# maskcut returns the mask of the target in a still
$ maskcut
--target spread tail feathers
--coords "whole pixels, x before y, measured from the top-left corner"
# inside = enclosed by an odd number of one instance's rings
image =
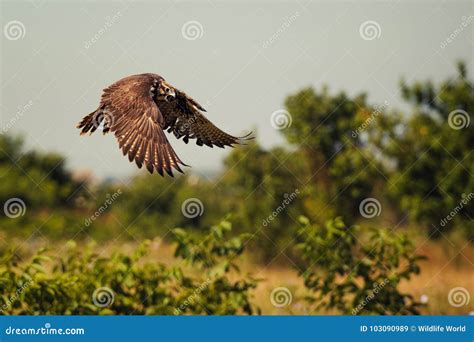
[[[107,117],[101,107],[95,111],[84,117],[81,121],[77,126],[77,128],[81,129],[80,135],[83,135],[87,133],[91,134],[97,130],[98,128],[102,130],[103,134],[107,133],[109,131],[109,127]]]

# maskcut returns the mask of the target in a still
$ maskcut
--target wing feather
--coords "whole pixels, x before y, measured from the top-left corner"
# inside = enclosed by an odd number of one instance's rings
[[[201,113],[206,110],[194,100],[183,92],[175,89],[176,97],[175,101],[171,102],[158,102],[158,106],[164,117],[164,125],[163,129],[173,133],[177,139],[183,138],[184,143],[188,143],[189,139],[196,139],[196,144],[200,146],[205,145],[210,147],[217,146],[223,148],[226,146],[232,146],[236,144],[242,144],[245,140],[250,139],[249,134],[242,137],[235,137],[223,131],[217,127]]]
[[[153,74],[142,74],[127,77],[104,89],[99,108],[94,112],[85,117],[78,126],[81,130],[81,134],[95,131],[98,125],[93,121],[104,121],[104,133],[109,131],[113,132],[124,155],[128,155],[129,162],[135,162],[140,169],[145,163],[147,170],[152,174],[154,170],[163,176],[163,167],[171,177],[173,169],[182,172],[179,164],[185,165],[176,154],[167,139],[163,131],[164,118],[153,98],[158,84],[163,80],[160,76]]]

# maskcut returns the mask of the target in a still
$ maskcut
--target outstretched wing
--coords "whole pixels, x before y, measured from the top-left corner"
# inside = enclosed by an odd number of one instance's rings
[[[177,139],[183,137],[183,142],[188,143],[189,139],[196,139],[196,144],[200,146],[205,145],[212,147],[215,145],[222,148],[226,146],[232,146],[235,144],[241,144],[244,140],[249,139],[249,134],[242,137],[236,137],[228,134],[217,127],[200,112],[206,110],[194,100],[183,92],[175,89],[176,97],[174,101],[170,102],[159,102],[158,106],[164,117],[164,124],[163,129],[168,129],[168,132],[173,132]]]
[[[179,164],[186,165],[179,158],[168,141],[161,127],[164,122],[163,116],[153,100],[154,93],[161,79],[158,75],[148,74],[142,74],[125,78],[104,89],[99,110],[103,112],[106,119],[105,123],[104,132],[109,130],[113,132],[117,139],[124,155],[128,155],[130,162],[134,160],[139,168],[144,164],[151,174],[155,170],[162,176],[164,170],[172,177],[172,167],[182,173]]]

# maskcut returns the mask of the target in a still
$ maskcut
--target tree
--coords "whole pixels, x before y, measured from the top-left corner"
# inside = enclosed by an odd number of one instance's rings
[[[321,221],[337,214],[352,218],[357,214],[359,202],[370,195],[377,181],[381,179],[377,169],[381,167],[373,157],[363,133],[369,119],[380,114],[380,110],[367,105],[365,93],[351,98],[343,92],[336,95],[331,95],[327,87],[323,87],[321,91],[317,92],[312,88],[307,88],[287,97],[285,103],[288,111],[292,118],[292,124],[282,131],[289,143],[296,144],[297,148],[303,152],[310,164],[310,175],[311,183],[307,185],[313,189],[312,201],[307,211],[313,213],[312,217]]]
[[[247,231],[253,231],[257,236],[251,241],[257,244],[265,259],[271,259],[277,255],[287,246],[297,224],[296,219],[301,212],[305,195],[304,191],[307,175],[305,168],[305,162],[298,153],[291,152],[279,147],[267,150],[259,146],[257,142],[253,142],[244,148],[235,149],[225,160],[225,169],[216,189],[223,213],[232,213],[236,224]]]
[[[19,198],[23,200],[30,209],[58,206],[67,207],[74,207],[75,203],[74,201],[81,193],[80,187],[81,183],[73,180],[71,173],[67,169],[65,163],[65,159],[60,155],[53,153],[43,153],[35,151],[24,151],[23,138],[10,136],[5,134],[0,136],[0,172],[1,176],[0,189],[0,201],[3,203],[11,198]]]
[[[429,228],[431,236],[440,236],[441,232],[456,226],[462,226],[471,239],[474,235],[474,201],[471,201],[474,189],[474,131],[470,125],[474,114],[474,84],[467,79],[467,73],[464,63],[458,63],[458,76],[435,85],[431,81],[407,83],[402,81],[401,88],[404,99],[414,106],[411,115],[406,118],[400,116],[385,128],[394,139],[378,139],[378,143],[387,159],[391,160],[394,166],[389,179],[389,187],[390,193],[402,210],[406,212],[411,221],[425,225]]]

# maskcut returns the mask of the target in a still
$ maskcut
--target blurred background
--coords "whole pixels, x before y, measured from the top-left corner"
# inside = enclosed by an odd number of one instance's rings
[[[168,1],[64,2],[33,0],[29,1],[2,1],[0,155],[0,202],[3,208],[0,224],[0,250],[6,266],[0,269],[0,284],[4,293],[2,314],[67,313],[210,314],[262,313],[267,314],[467,314],[473,311],[474,267],[474,189],[473,122],[474,104],[473,71],[474,11],[472,1],[359,2],[325,1],[306,2]],[[256,140],[234,149],[211,149],[168,138],[176,151],[191,168],[174,178],[150,175],[124,159],[112,135],[80,136],[75,124],[97,107],[102,89],[124,76],[147,72],[158,73],[206,107],[208,119],[235,136],[253,130]],[[164,270],[136,269],[116,253],[136,253],[147,240],[148,255],[136,263],[162,265]],[[114,301],[105,307],[90,302],[95,288],[110,288]],[[87,270],[97,277],[66,282],[65,275],[79,276]],[[167,279],[154,279],[156,273],[174,275]],[[84,249],[92,254],[77,261]],[[40,261],[44,246],[48,260]],[[74,301],[56,302],[73,295]]]

